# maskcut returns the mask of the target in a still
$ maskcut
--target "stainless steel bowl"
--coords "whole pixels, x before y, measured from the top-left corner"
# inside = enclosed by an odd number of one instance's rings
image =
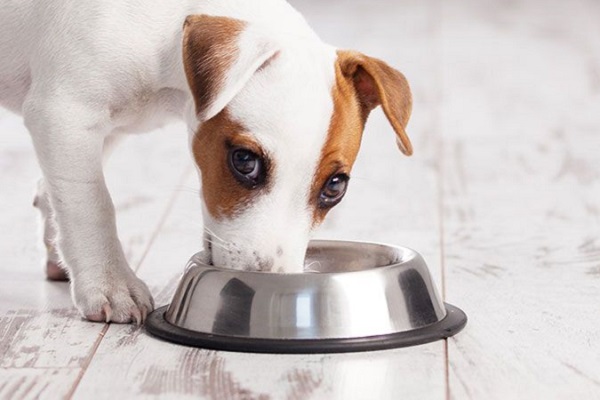
[[[148,318],[145,328],[153,335],[182,344],[208,348],[237,351],[289,353],[308,353],[339,352],[384,349],[425,343],[454,335],[466,325],[466,315],[459,309],[441,301],[423,258],[416,252],[407,248],[360,242],[330,241],[312,241],[309,246],[305,263],[313,272],[289,274],[241,271],[215,267],[202,262],[202,252],[192,257],[170,305],[155,310]]]

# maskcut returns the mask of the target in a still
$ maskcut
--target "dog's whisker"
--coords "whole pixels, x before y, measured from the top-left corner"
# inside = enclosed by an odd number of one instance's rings
[[[215,246],[223,249],[229,251],[230,249],[229,247],[223,244],[216,242],[215,242],[211,240],[206,240],[206,242],[211,244],[211,246]]]
[[[200,190],[199,187],[195,186],[191,186],[183,184],[180,184],[175,186],[176,189],[182,189],[193,190],[197,192],[201,191]]]
[[[223,247],[229,247],[230,244],[226,242],[222,241],[217,241],[213,240],[213,238],[209,236],[208,236],[204,238],[205,241],[213,244],[222,246]]]
[[[218,237],[218,235],[216,235],[214,231],[213,231],[205,225],[204,226],[204,230],[208,233],[216,237]]]
[[[214,241],[212,236],[208,236],[210,237],[205,237],[204,239],[206,242],[223,249],[227,251],[236,250],[237,250],[237,246],[234,243],[225,241],[219,238],[216,238],[222,241],[218,242]]]
[[[228,242],[217,235],[211,230],[207,227],[205,226],[204,228],[205,232],[209,234],[210,236],[219,240],[223,242]]]
[[[215,236],[209,232],[206,232],[211,239],[215,239],[221,242],[222,243],[228,243],[227,241],[222,239],[222,238]]]
[[[318,261],[314,261],[304,266],[304,271],[313,272],[319,272],[321,267],[321,263]],[[315,265],[316,264],[318,265],[318,269],[311,269],[311,266]]]

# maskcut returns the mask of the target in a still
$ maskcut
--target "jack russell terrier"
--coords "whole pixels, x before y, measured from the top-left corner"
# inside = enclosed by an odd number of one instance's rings
[[[152,130],[171,118],[183,118],[189,126],[191,152],[199,171],[205,231],[204,243],[215,266],[285,272],[301,272],[310,232],[343,197],[370,110],[380,105],[397,136],[398,147],[409,156],[413,151],[405,130],[411,111],[411,92],[404,76],[384,62],[354,51],[339,50],[322,42],[299,13],[283,0],[210,0],[142,1],[21,0],[4,3],[0,12],[0,105],[21,114],[31,135],[43,174],[35,201],[45,220],[44,240],[48,248],[48,278],[60,278],[61,267],[68,271],[74,303],[84,317],[91,321],[142,322],[154,305],[148,288],[129,267],[117,235],[115,211],[103,177],[103,162],[119,134]]]

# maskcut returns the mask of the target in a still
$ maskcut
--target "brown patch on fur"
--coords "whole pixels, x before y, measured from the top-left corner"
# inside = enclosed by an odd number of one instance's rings
[[[364,114],[364,120],[373,108],[381,105],[386,116],[397,136],[397,143],[401,151],[407,155],[411,155],[413,151],[411,142],[407,135],[405,130],[412,111],[412,97],[409,85],[404,75],[384,62],[357,52],[349,51],[338,51],[338,63],[344,76],[354,82],[354,86]]]
[[[223,84],[226,72],[236,60],[239,51],[235,43],[240,34],[246,26],[245,22],[231,18],[202,15],[193,15],[186,18],[183,31],[183,64],[187,80],[195,100],[196,112],[199,116],[209,107]]]
[[[242,124],[232,119],[226,108],[214,117],[202,124],[193,139],[192,148],[194,158],[201,171],[203,196],[206,207],[213,217],[219,219],[232,217],[237,213],[248,207],[254,198],[268,189],[268,178],[272,165],[261,146],[255,141]],[[267,185],[256,189],[249,189],[242,186],[233,176],[229,168],[228,154],[231,146],[247,148],[262,157],[265,162],[267,170]]]
[[[353,83],[343,75],[340,65],[336,63],[335,68],[336,81],[332,90],[334,108],[328,131],[326,142],[322,150],[318,168],[312,182],[310,194],[310,203],[314,211],[313,216],[313,225],[316,226],[322,222],[330,208],[321,208],[318,203],[320,191],[330,176],[339,173],[349,174],[357,156],[367,115],[364,114],[359,103]]]
[[[330,208],[319,208],[319,193],[330,176],[339,173],[349,174],[357,156],[366,122],[371,110],[381,104],[386,116],[396,133],[399,147],[407,155],[412,154],[412,146],[405,132],[412,107],[411,93],[407,81],[403,75],[380,60],[369,57],[357,52],[345,51],[338,51],[338,57],[335,67],[335,83],[332,89],[332,95],[334,106],[326,141],[322,150],[320,162],[312,182],[309,201],[313,210],[313,226],[320,224],[325,217]]]

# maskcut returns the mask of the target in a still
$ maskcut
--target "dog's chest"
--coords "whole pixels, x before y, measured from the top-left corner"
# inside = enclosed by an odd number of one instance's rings
[[[122,133],[143,133],[161,127],[166,123],[174,119],[181,119],[182,115],[188,96],[184,91],[172,88],[162,88],[158,90],[142,89],[136,91],[126,98],[113,101],[109,107],[111,121],[117,132]]]

